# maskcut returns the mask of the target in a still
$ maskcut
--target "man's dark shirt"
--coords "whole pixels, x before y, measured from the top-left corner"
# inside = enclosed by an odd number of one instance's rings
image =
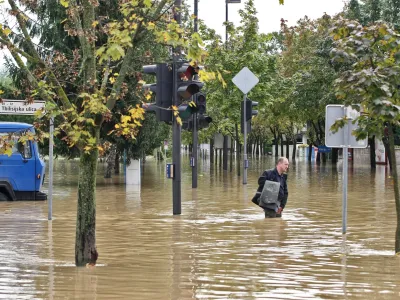
[[[286,178],[284,175],[279,175],[279,174],[276,168],[273,169],[264,171],[262,175],[259,177],[258,182],[259,186],[257,190],[257,192],[252,201],[256,203],[258,203],[259,198],[264,187],[264,185],[266,180],[278,182],[280,183],[280,188],[278,196],[278,201],[280,201],[280,207],[284,208],[287,202],[288,196],[288,191],[287,187]]]

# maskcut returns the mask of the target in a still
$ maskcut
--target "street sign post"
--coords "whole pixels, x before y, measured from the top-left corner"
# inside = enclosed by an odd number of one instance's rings
[[[325,127],[326,131],[325,138],[325,143],[327,147],[339,148],[343,148],[343,161],[342,202],[342,233],[345,234],[347,225],[347,199],[348,177],[348,148],[366,148],[368,144],[367,139],[357,141],[354,135],[352,135],[352,131],[358,128],[358,124],[356,120],[360,115],[359,111],[343,105],[327,105],[326,110]],[[347,121],[344,126],[334,133],[330,129],[335,122],[345,118]]]
[[[231,81],[242,91],[244,95],[243,100],[246,104],[247,94],[260,80],[245,66]],[[243,184],[247,184],[247,170],[248,166],[247,157],[247,126],[245,125],[243,129],[244,140],[243,169]],[[243,117],[245,121],[246,113],[246,105],[244,105],[243,113],[244,115]],[[246,122],[243,123],[246,124]]]

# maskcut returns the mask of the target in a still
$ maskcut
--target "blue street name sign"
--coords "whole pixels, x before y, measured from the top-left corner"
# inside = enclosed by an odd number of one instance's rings
[[[331,152],[331,148],[330,148],[326,146],[322,145],[323,146],[318,146],[318,152],[323,153],[327,153]]]
[[[172,178],[170,179],[174,178],[174,165],[171,163],[167,163],[166,166],[166,177],[168,178]]]

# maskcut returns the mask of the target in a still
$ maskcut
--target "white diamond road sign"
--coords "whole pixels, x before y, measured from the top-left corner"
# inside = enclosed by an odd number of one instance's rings
[[[15,100],[3,99],[3,101],[0,105],[0,114],[17,115],[34,115],[37,110],[44,108],[45,105],[45,101],[41,100],[36,100],[32,103],[28,104],[25,100]]]
[[[232,82],[244,93],[242,94],[247,94],[259,81],[259,79],[246,67],[244,67],[232,80]]]

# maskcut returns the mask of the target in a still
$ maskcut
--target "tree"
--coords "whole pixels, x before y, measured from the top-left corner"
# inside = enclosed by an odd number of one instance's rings
[[[125,81],[135,57],[144,54],[140,50],[139,44],[146,35],[152,35],[155,41],[166,45],[179,46],[188,50],[188,58],[196,60],[201,59],[203,52],[200,46],[201,42],[198,35],[188,36],[174,20],[171,8],[173,0],[120,2],[117,12],[123,17],[120,22],[101,17],[98,1],[81,0],[63,0],[59,2],[66,11],[67,18],[59,24],[79,46],[70,57],[35,44],[32,38],[35,32],[30,30],[32,21],[37,23],[38,30],[44,30],[47,19],[32,18],[26,14],[23,5],[27,5],[33,15],[37,12],[36,1],[28,2],[24,1],[8,0],[10,7],[10,16],[14,18],[13,27],[7,22],[0,23],[0,44],[10,52],[17,66],[29,82],[31,89],[28,102],[38,97],[46,101],[46,117],[55,116],[60,123],[55,133],[63,133],[63,140],[70,146],[79,148],[80,166],[78,182],[78,201],[75,252],[75,262],[77,266],[95,263],[98,257],[95,232],[96,218],[96,206],[95,195],[97,160],[99,153],[105,150],[102,144],[100,135],[102,127],[112,119],[115,106],[127,92]],[[109,134],[135,139],[142,121],[144,112],[140,105],[128,108],[126,115],[122,115]],[[77,94],[70,95],[66,92],[72,85],[76,86]]]
[[[325,14],[324,16],[316,20],[310,20],[307,16],[299,20],[297,26],[289,28],[282,19],[283,49],[278,67],[282,78],[281,82],[286,82],[283,93],[284,113],[284,118],[288,118],[287,124],[295,124],[293,128],[302,128],[306,123],[307,125],[310,148],[314,145],[318,146],[325,144],[325,130],[324,125],[326,105],[337,102],[334,93],[333,83],[337,76],[337,73],[330,60],[329,53],[332,47],[332,39],[329,35],[329,30],[331,23],[331,17]],[[311,161],[311,150],[309,158]],[[317,161],[321,158],[318,156]]]
[[[332,35],[335,41],[335,47],[332,51],[332,56],[335,61],[348,64],[353,67],[343,71],[335,83],[336,87],[336,95],[345,105],[363,111],[358,119],[359,128],[352,133],[359,139],[366,138],[367,134],[387,138],[390,147],[391,169],[394,185],[394,192],[397,215],[397,226],[395,240],[395,252],[400,253],[400,201],[394,144],[394,138],[393,127],[399,123],[399,113],[400,95],[398,87],[400,76],[400,46],[398,42],[400,35],[387,24],[382,22],[377,22],[368,26],[363,26],[356,21],[345,19],[339,16],[332,30]],[[344,125],[344,119],[335,123],[333,127],[335,130]]]

